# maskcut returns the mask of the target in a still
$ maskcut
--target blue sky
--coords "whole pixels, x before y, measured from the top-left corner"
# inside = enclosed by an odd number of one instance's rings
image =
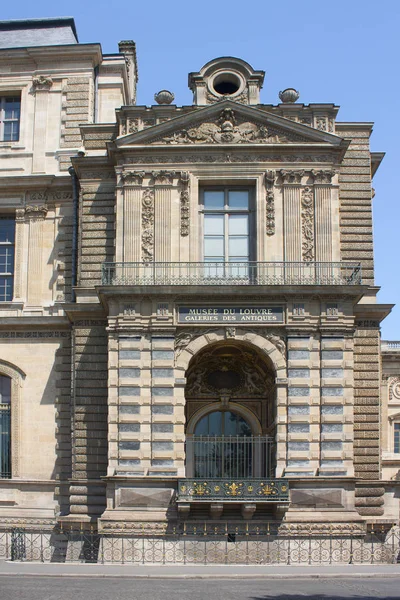
[[[399,47],[400,27],[400,0],[336,0],[330,3],[319,0],[270,0],[246,2],[219,0],[184,1],[180,0],[143,2],[137,0],[113,2],[102,0],[71,0],[64,5],[48,0],[20,1],[12,3],[3,3],[0,19],[12,19],[69,16],[75,17],[80,43],[100,42],[104,53],[117,52],[120,39],[134,39],[137,45],[139,69],[138,104],[154,104],[153,94],[165,87],[174,92],[177,104],[191,104],[192,97],[187,85],[187,73],[199,70],[209,59],[225,55],[237,56],[249,62],[254,68],[266,70],[266,77],[260,100],[265,103],[278,103],[278,91],[292,86],[300,91],[300,102],[333,102],[341,107],[338,119],[344,121],[374,121],[375,125],[371,140],[371,150],[387,153],[375,179],[374,220],[376,283],[382,288],[378,298],[380,302],[398,304],[382,326],[382,338],[400,340],[400,277],[399,272],[400,238],[400,205],[398,196],[400,121]]]

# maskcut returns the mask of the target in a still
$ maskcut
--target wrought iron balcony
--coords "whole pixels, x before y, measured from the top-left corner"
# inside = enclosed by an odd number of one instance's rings
[[[106,286],[168,286],[175,285],[192,286],[200,285],[213,286],[228,285],[281,286],[285,285],[320,286],[339,286],[358,285],[362,284],[361,275],[361,265],[341,262],[165,262],[131,263],[125,262],[107,263],[102,264],[102,284]]]
[[[289,500],[289,483],[284,479],[200,479],[188,478],[178,480],[178,487],[177,502],[205,502],[209,501],[238,502],[244,501],[261,502],[285,502]]]

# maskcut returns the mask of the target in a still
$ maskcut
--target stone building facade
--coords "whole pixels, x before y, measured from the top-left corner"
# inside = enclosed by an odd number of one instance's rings
[[[7,524],[39,524],[50,527],[57,521],[92,523],[105,533],[131,531],[145,522],[157,527],[181,519],[277,519],[293,528],[311,525],[319,532],[329,525],[342,531],[363,532],[368,521],[398,522],[399,511],[396,455],[400,450],[396,435],[398,367],[381,351],[380,324],[392,307],[377,303],[373,261],[371,180],[384,155],[370,150],[371,123],[337,121],[338,107],[333,104],[300,104],[295,89],[282,91],[277,105],[259,103],[265,73],[234,57],[217,58],[188,76],[194,104],[176,107],[171,92],[160,91],[153,106],[136,105],[137,66],[134,42],[120,42],[119,54],[103,55],[99,44],[79,44],[72,19],[0,23],[0,101],[0,190],[2,245],[5,268],[1,276],[0,367],[2,398],[0,521]]]

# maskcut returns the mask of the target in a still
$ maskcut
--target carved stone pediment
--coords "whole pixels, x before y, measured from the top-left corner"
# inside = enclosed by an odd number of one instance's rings
[[[347,143],[341,138],[331,133],[323,132],[313,128],[267,112],[251,106],[246,106],[226,100],[213,105],[197,109],[161,124],[155,125],[144,130],[122,136],[115,140],[115,147],[143,145],[184,146],[191,145],[214,145],[247,144],[269,145],[274,144],[329,144],[334,147],[347,147]]]

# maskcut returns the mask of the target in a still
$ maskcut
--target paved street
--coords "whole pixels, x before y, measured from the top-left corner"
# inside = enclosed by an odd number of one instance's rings
[[[160,600],[164,600],[169,597],[175,600],[268,600],[272,598],[279,600],[295,600],[301,598],[312,600],[340,600],[346,598],[384,598],[388,600],[400,598],[400,578],[342,578],[302,579],[276,580],[246,580],[192,579],[188,580],[176,579],[144,579],[122,578],[23,576],[17,577],[4,575],[0,577],[0,600]]]

